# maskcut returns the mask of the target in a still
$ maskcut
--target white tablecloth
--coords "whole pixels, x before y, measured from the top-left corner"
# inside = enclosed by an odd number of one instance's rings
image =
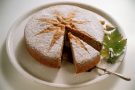
[[[98,89],[105,90],[135,90],[135,50],[134,52],[135,48],[135,0],[67,0],[69,1],[80,2],[85,3],[90,5],[95,6],[103,10],[112,16],[122,27],[128,39],[127,49],[127,53],[123,63],[117,71],[118,72],[129,76],[133,79],[129,82],[125,81],[114,76],[110,76],[110,77],[104,80],[93,85],[86,86],[86,87],[70,89],[73,90],[83,90],[81,89],[88,90],[100,90]],[[6,54],[5,47],[5,42],[6,36],[10,27],[15,20],[20,16],[31,9],[43,4],[57,1],[61,1],[59,0],[0,0],[0,90],[63,90],[63,89],[51,87],[43,85],[40,85],[28,80],[17,71],[16,70],[9,61],[9,60]],[[63,1],[65,0],[60,0]]]

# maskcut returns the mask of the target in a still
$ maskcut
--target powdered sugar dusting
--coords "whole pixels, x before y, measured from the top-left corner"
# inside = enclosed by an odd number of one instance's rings
[[[45,17],[43,18],[55,19],[56,21],[56,17],[54,14],[56,11],[60,13],[63,17],[67,17],[67,15],[71,12],[75,12],[75,17],[74,15],[73,20],[80,20],[85,21],[83,20],[89,21],[82,24],[75,24],[78,29],[86,32],[91,36],[97,40],[98,41],[102,42],[103,40],[103,36],[104,36],[103,32],[103,28],[94,15],[90,11],[82,9],[76,6],[66,5],[59,5],[57,6],[53,6],[49,8],[42,10],[34,14],[32,18],[31,18],[27,24],[25,29],[25,33],[26,43],[30,46],[35,49],[39,52],[43,54],[45,56],[52,58],[52,60],[55,58],[61,58],[62,51],[63,45],[64,35],[64,31],[62,35],[59,39],[58,39],[53,47],[48,51],[49,47],[51,43],[51,41],[55,32],[44,33],[39,35],[35,35],[44,29],[49,28],[47,27],[52,27],[52,25],[48,23],[39,22],[37,19]],[[75,56],[74,56],[78,61],[80,63],[84,62],[100,54],[100,53],[93,48],[82,41],[86,46],[88,49],[90,53],[89,53],[79,46],[73,41],[70,42],[72,42],[73,52]]]
[[[81,63],[82,64],[88,61],[95,60],[93,58],[97,57],[99,54],[100,56],[99,52],[89,45],[81,40],[80,41],[84,44],[87,49],[87,52],[85,49],[81,48],[80,47],[75,41],[74,39],[70,39],[70,41],[72,48],[72,52],[74,56],[74,60],[78,63]]]
[[[51,48],[52,49],[48,51],[49,47],[51,43],[51,41],[55,32],[44,33],[39,35],[35,35],[38,33],[42,30],[47,29],[45,28],[51,27],[51,24],[43,23],[39,22],[38,19],[42,17],[49,18],[54,18],[55,20],[55,17],[50,14],[49,14],[44,11],[40,11],[40,12],[34,15],[29,21],[26,26],[25,30],[25,34],[26,42],[29,46],[33,48],[39,52],[43,55],[53,59],[57,58],[61,58],[61,52],[63,44],[64,36],[64,31],[63,34],[60,38],[60,39],[56,41],[56,44]]]

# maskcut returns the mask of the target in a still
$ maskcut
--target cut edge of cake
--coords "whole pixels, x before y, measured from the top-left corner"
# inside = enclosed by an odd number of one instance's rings
[[[89,45],[89,49],[86,47],[84,48],[88,49],[88,53],[85,49],[84,52],[86,51],[88,56],[90,57],[83,57],[83,56],[78,58],[77,55],[78,53],[82,53],[83,55],[83,49],[80,45],[79,47],[78,44],[75,40],[75,38],[78,38],[76,37],[70,33],[68,33],[68,36],[70,40],[70,46],[72,51],[73,61],[76,72],[77,73],[79,73],[87,71],[90,69],[91,69],[97,65],[99,63],[100,59],[100,53],[92,47],[90,46]],[[75,51],[78,49],[82,49],[82,51],[81,52]],[[93,54],[91,53],[95,53],[95,55],[90,56],[90,54]],[[90,51],[91,48],[92,51]],[[78,41],[81,42],[83,41]],[[85,42],[85,44],[84,47],[86,44]],[[80,62],[79,60],[80,58]],[[78,48],[75,48],[76,47]]]

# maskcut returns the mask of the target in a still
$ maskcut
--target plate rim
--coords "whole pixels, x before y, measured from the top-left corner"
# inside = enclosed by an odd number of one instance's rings
[[[72,85],[60,84],[52,83],[38,79],[35,77],[31,75],[26,71],[17,63],[15,59],[10,52],[12,50],[9,48],[10,44],[10,39],[11,41],[10,35],[12,35],[12,32],[17,25],[23,20],[27,17],[40,10],[44,8],[46,8],[50,6],[59,5],[65,4],[68,5],[73,5],[82,7],[86,6],[84,7],[90,8],[95,11],[95,10],[99,12],[101,14],[106,16],[103,16],[109,18],[106,20],[110,19],[108,20],[114,23],[113,24],[118,26],[119,30],[125,38],[126,38],[125,34],[123,30],[113,17],[109,15],[102,10],[98,8],[88,4],[84,3],[77,2],[65,1],[59,1],[61,2],[56,2],[44,4],[36,7],[28,11],[16,19],[14,23],[11,26],[8,32],[6,40],[6,49],[9,59],[9,60],[13,65],[19,73],[20,73],[25,77],[28,79],[37,83],[50,86],[63,88],[67,88],[82,87],[88,85],[93,84],[97,82],[99,82],[107,78],[110,75],[106,74],[99,77],[102,77],[102,79],[98,81],[97,81],[98,79],[94,81],[92,81],[94,80],[90,81],[84,83]],[[125,55],[121,58],[123,59]],[[126,52],[126,50],[123,51]],[[120,66],[119,64],[118,68]]]

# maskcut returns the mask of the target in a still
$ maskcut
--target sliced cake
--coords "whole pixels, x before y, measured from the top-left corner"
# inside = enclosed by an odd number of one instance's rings
[[[55,67],[57,68],[61,66],[61,58],[63,53],[63,47],[65,43],[67,47],[71,47],[72,51],[73,60],[75,65],[76,71],[77,73],[86,71],[92,68],[99,62],[100,58],[99,51],[100,51],[102,47],[103,37],[104,37],[103,28],[98,19],[94,16],[93,12],[86,10],[76,6],[68,5],[58,5],[56,6],[52,6],[48,8],[42,10],[34,14],[31,19],[30,19],[26,25],[24,34],[26,43],[27,49],[31,55],[32,56],[38,61],[43,64],[51,67]],[[70,45],[67,44],[67,42],[64,42],[64,38],[67,34],[68,36],[69,37],[65,37],[69,39],[68,44],[70,41]]]

